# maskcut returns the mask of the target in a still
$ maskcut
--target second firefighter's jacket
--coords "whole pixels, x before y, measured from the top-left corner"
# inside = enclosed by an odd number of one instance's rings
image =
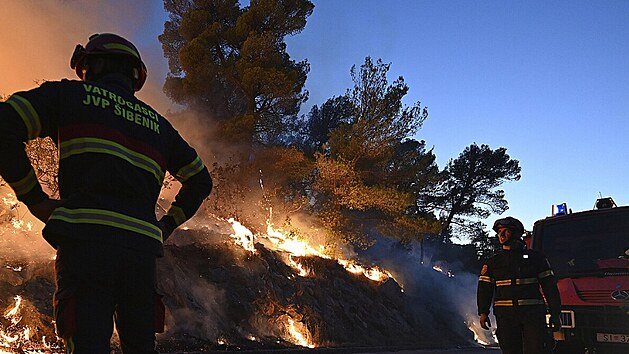
[[[505,314],[524,309],[544,311],[546,309],[545,298],[551,314],[560,314],[560,296],[557,287],[557,281],[547,260],[543,254],[534,250],[528,250],[521,247],[515,247],[510,250],[504,250],[486,261],[482,267],[478,283],[477,296],[478,313],[488,314],[493,301],[494,315]],[[544,297],[540,291],[540,285],[544,293]]]
[[[24,150],[24,142],[39,137],[51,137],[57,144],[59,155],[58,184],[62,205],[54,210],[43,231],[44,238],[54,247],[65,240],[77,239],[113,243],[157,254],[162,252],[163,237],[155,215],[156,202],[167,170],[183,185],[164,219],[171,229],[191,218],[212,189],[212,182],[207,169],[197,154],[164,117],[132,94],[113,74],[96,82],[68,80],[49,82],[29,91],[15,93],[4,103],[0,103],[0,174],[16,193],[18,199],[30,206],[46,199],[47,195],[43,192]]]

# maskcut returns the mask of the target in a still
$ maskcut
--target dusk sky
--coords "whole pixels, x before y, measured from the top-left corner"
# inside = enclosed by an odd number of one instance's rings
[[[434,149],[441,169],[473,142],[489,145],[492,149],[505,147],[512,158],[519,160],[522,168],[522,180],[503,185],[510,208],[503,216],[510,215],[520,218],[529,231],[536,220],[550,215],[552,204],[566,202],[573,211],[592,209],[599,194],[613,197],[618,205],[629,205],[627,153],[629,146],[629,1],[362,1],[314,1],[316,7],[304,31],[289,40],[289,52],[296,59],[307,58],[312,66],[307,84],[310,93],[310,104],[320,104],[333,95],[341,95],[351,84],[349,72],[352,65],[360,65],[368,55],[392,63],[390,80],[402,74],[410,88],[406,104],[418,101],[429,108],[429,118],[415,137]],[[494,215],[486,221],[491,225],[498,216]]]
[[[341,95],[352,85],[349,72],[352,65],[360,66],[367,55],[391,64],[390,82],[401,74],[410,88],[406,104],[419,101],[429,109],[429,118],[414,138],[426,141],[428,148],[434,148],[440,169],[472,143],[487,144],[493,149],[505,147],[512,158],[519,160],[522,168],[522,180],[503,185],[510,208],[505,214],[520,218],[528,230],[532,229],[533,222],[550,214],[552,204],[566,202],[573,211],[592,209],[599,194],[613,197],[618,205],[629,205],[629,190],[626,186],[629,166],[625,161],[629,145],[629,1],[438,1],[314,0],[315,8],[303,32],[287,39],[289,54],[296,60],[307,59],[312,67],[306,83],[310,98],[303,108],[303,112],[333,96]],[[115,32],[127,37],[139,47],[149,69],[149,81],[141,97],[163,112],[170,106],[161,90],[167,67],[157,36],[162,33],[165,16],[161,1],[99,1],[75,0],[13,1],[1,0],[0,12],[12,15],[0,25],[3,36],[0,61],[3,71],[0,94],[31,88],[35,80],[74,77],[68,63],[75,44],[85,42],[90,34],[98,32]],[[494,215],[485,222],[491,225],[498,216]]]

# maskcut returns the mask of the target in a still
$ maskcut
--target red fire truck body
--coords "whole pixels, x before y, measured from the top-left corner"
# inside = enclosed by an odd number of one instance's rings
[[[542,251],[547,257],[558,279],[558,285],[562,302],[562,331],[555,335],[560,347],[571,353],[629,353],[629,206],[617,207],[611,198],[598,199],[595,210],[571,213],[564,204],[553,216],[535,222],[532,237],[528,240],[529,247]]]

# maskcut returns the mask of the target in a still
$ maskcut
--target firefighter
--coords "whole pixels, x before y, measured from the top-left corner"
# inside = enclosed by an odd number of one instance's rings
[[[560,315],[561,307],[557,282],[550,265],[544,255],[539,252],[527,249],[521,238],[525,229],[519,219],[507,217],[494,222],[493,230],[497,233],[503,250],[486,261],[482,267],[478,283],[477,300],[479,319],[482,328],[487,329],[491,326],[489,315],[493,297],[493,308],[497,323],[496,333],[500,347],[505,354],[529,354],[552,353],[552,341],[547,331],[546,320],[547,307],[543,298],[547,301],[552,331],[559,331],[561,327]],[[541,286],[544,296],[540,291]]]
[[[105,33],[92,35],[85,46],[77,45],[69,63],[81,80],[49,81],[34,89],[15,93],[0,105],[0,175],[11,186],[19,200],[26,204],[32,214],[46,224],[42,232],[46,241],[56,249],[55,271],[56,289],[53,300],[57,334],[64,340],[67,353],[84,354],[109,354],[114,321],[124,353],[155,353],[155,333],[163,330],[164,307],[156,290],[156,258],[163,255],[163,243],[176,227],[194,215],[202,202],[211,193],[212,181],[207,169],[195,151],[163,116],[135,96],[146,80],[147,70],[136,47],[129,41],[115,34]],[[59,200],[53,200],[43,191],[25,152],[24,143],[38,137],[51,137],[57,144],[59,152]],[[155,211],[164,176],[167,171],[183,184],[167,213],[158,222]]]

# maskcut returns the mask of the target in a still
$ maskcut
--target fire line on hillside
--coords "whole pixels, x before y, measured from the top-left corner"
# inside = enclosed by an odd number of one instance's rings
[[[464,343],[471,339],[449,327],[445,319],[429,325],[418,320],[401,284],[391,272],[377,265],[366,265],[351,258],[333,257],[321,246],[313,246],[307,240],[273,226],[270,209],[265,232],[253,232],[235,219],[195,218],[177,233],[165,247],[166,256],[158,261],[159,277],[158,286],[167,308],[167,327],[165,333],[157,336],[160,351],[202,350],[239,348],[260,349],[295,347],[385,346],[415,345],[433,340],[436,332],[445,341]],[[0,270],[0,309],[6,309],[0,319],[0,353],[62,353],[62,343],[54,334],[50,301],[54,288],[54,278],[52,272],[53,250],[45,244],[36,257],[27,252],[36,248],[32,243],[42,243],[40,233],[11,206],[0,231],[0,245],[7,249],[24,248],[1,256],[7,265]],[[5,203],[18,203],[9,196]]]

